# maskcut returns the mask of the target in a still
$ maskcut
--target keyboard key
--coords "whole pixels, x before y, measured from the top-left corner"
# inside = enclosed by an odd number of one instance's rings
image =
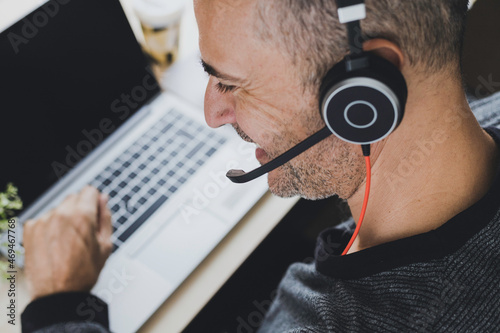
[[[197,145],[188,153],[186,157],[189,159],[191,159],[205,144],[203,142],[199,142],[201,143],[197,143],[199,144]]]
[[[195,139],[194,138],[192,135],[181,129],[180,128],[177,132],[177,135],[181,136],[185,136],[191,140]]]
[[[210,148],[209,151],[206,152],[206,155],[210,157],[211,155],[212,157],[213,153],[215,153],[216,149],[214,148]]]
[[[119,241],[125,242],[143,223],[162,205],[168,198],[167,196],[163,195],[159,198],[159,199],[144,212],[140,217],[136,219],[134,223],[131,224],[129,228],[118,237]]]
[[[117,220],[117,223],[122,224],[124,224],[127,220],[124,216],[120,216]]]
[[[161,130],[161,134],[162,132],[163,134],[167,132],[172,126],[172,124],[168,124],[166,127]]]

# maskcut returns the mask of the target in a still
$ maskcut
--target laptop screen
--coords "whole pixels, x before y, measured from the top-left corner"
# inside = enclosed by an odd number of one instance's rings
[[[87,155],[160,90],[151,72],[118,0],[51,0],[0,34],[0,120],[2,153],[0,179],[0,192],[4,191],[7,183],[12,183],[17,186],[25,208]]]

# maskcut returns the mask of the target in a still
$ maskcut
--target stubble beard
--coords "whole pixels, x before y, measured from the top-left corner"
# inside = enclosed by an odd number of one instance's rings
[[[313,200],[317,200],[326,198],[336,195],[343,199],[349,199],[357,190],[364,180],[365,176],[364,166],[358,154],[352,150],[352,146],[340,140],[332,135],[268,175],[268,180],[270,191],[274,194],[281,197],[288,197],[299,196],[306,199]]]

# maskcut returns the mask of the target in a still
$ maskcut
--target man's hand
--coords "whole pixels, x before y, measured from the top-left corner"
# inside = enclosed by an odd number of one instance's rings
[[[89,291],[96,283],[101,270],[112,249],[112,244],[110,240],[111,230],[111,215],[107,205],[107,196],[99,193],[97,189],[87,186],[77,194],[71,194],[56,208],[37,219],[27,221],[24,226],[24,238],[26,274],[30,286],[31,300],[58,292],[79,291]]]

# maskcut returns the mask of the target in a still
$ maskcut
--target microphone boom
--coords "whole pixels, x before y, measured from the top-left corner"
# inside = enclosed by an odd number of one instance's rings
[[[233,169],[228,171],[226,175],[233,183],[245,183],[255,179],[275,169],[284,164],[316,144],[330,136],[332,133],[329,128],[325,126],[324,128],[319,131],[298,144],[271,161],[249,172],[248,173],[242,170],[237,170]]]

